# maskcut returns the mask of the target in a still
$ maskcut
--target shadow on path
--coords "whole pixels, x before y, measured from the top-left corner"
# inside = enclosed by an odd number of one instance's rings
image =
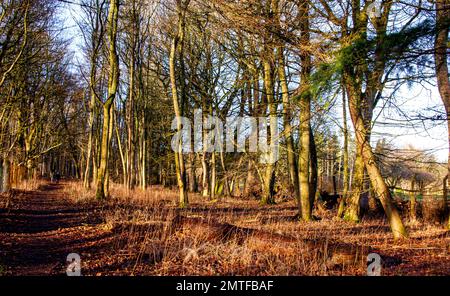
[[[37,191],[23,192],[18,196],[13,197],[12,208],[0,210],[0,264],[3,270],[6,270],[6,275],[53,275],[65,273],[67,255],[71,253],[80,253],[106,247],[111,243],[112,236],[110,232],[104,231],[95,226],[104,222],[100,214],[100,208],[76,204],[65,197],[62,191],[65,185],[52,183],[41,186]]]

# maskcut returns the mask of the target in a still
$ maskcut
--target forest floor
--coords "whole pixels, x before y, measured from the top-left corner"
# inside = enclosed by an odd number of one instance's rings
[[[164,189],[154,189],[136,201],[129,199],[116,199],[103,203],[73,197],[79,185],[68,182],[59,184],[43,183],[38,189],[29,191],[15,191],[5,203],[6,196],[1,197],[0,210],[0,275],[66,275],[68,253],[78,253],[81,258],[81,271],[83,275],[296,275],[367,275],[367,254],[376,253],[382,257],[382,275],[450,275],[450,234],[440,225],[408,224],[411,239],[395,242],[383,218],[364,219],[359,225],[334,220],[331,211],[322,213],[320,221],[309,223],[297,222],[294,202],[281,202],[274,206],[261,208],[254,200],[229,199],[217,202],[206,201],[200,197],[193,197],[191,206],[185,210],[178,210],[174,203],[175,193],[166,193]]]

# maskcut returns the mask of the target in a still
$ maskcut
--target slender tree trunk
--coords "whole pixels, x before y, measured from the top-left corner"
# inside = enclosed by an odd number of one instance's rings
[[[443,213],[447,213],[449,211],[448,204],[448,182],[450,175],[448,175],[444,178],[443,183],[443,197],[445,205],[444,208],[445,212]],[[447,226],[450,230],[450,215],[449,213],[449,218]]]
[[[410,201],[410,220],[414,222],[415,221],[417,220],[416,211],[416,204],[415,187],[415,178],[413,178],[411,182]]]
[[[98,154],[98,149],[99,143],[98,145],[98,140],[97,136],[95,136],[94,143],[92,159],[92,178],[93,178],[92,182],[93,184],[97,184],[98,170],[99,157]]]
[[[0,159],[0,193],[4,192],[3,191],[2,189],[3,187],[3,159]],[[43,174],[42,175],[43,177]]]
[[[135,147],[134,130],[135,132],[134,123],[135,119],[134,110],[135,106],[134,101],[134,82],[135,54],[135,45],[133,40],[130,64],[129,75],[129,93],[127,113],[128,124],[127,125],[128,130],[127,149],[127,159],[126,182],[126,187],[129,189],[133,189],[135,185],[135,174],[134,170],[135,166]]]
[[[2,170],[2,182],[1,191],[2,193],[6,193],[10,191],[11,187],[10,176],[10,161],[8,157],[6,155],[3,159]]]
[[[104,31],[100,21],[101,16],[99,6],[97,11],[93,30],[91,38],[92,51],[90,63],[90,75],[89,86],[90,92],[89,115],[88,124],[89,130],[87,150],[86,157],[86,165],[84,175],[84,188],[91,188],[91,158],[95,164],[95,158],[92,154],[95,134],[94,133],[94,121],[97,116],[96,112],[97,112],[96,104],[97,96],[95,89],[96,85],[97,66],[99,50],[102,43],[100,39],[102,36]],[[94,167],[92,167],[93,173],[94,183],[96,178]]]
[[[113,136],[114,124],[115,112],[115,108],[114,103],[113,105],[110,109],[109,125],[108,130],[108,140],[109,146],[111,145]],[[110,172],[107,168],[105,176],[105,190],[104,190],[106,198],[107,197],[109,197],[110,179]],[[110,156],[108,156],[108,166],[109,164],[109,160]],[[112,149],[110,148],[112,147],[108,147],[108,150]]]
[[[360,98],[355,96],[353,92],[349,91],[349,98],[350,112],[355,130],[357,146],[357,149],[361,151],[362,158],[374,190],[379,197],[391,227],[395,239],[404,238],[408,236],[407,232],[404,226],[399,213],[393,202],[391,194],[386,184],[376,163],[374,155],[369,141],[368,140],[368,135],[362,114]]]
[[[176,58],[177,52],[181,56],[183,53],[183,47],[185,31],[185,16],[189,0],[184,2],[181,0],[177,0],[178,26],[178,31],[174,37],[172,42],[169,60],[170,76],[172,96],[175,114],[177,122],[177,130],[180,135],[182,128],[182,123],[181,119],[182,115],[177,88],[176,69]],[[179,192],[179,205],[181,209],[188,205],[188,192],[186,184],[186,172],[181,142],[181,135],[177,146],[177,151],[175,151],[175,162],[177,181]],[[182,99],[185,94],[181,94]],[[184,80],[180,83],[184,84]]]
[[[278,134],[277,127],[277,108],[274,99],[273,76],[272,72],[273,68],[271,63],[268,59],[270,58],[266,56],[263,62],[264,70],[264,84],[267,100],[269,106],[270,134],[270,147],[268,147],[267,156],[266,160],[268,161],[266,169],[263,187],[263,195],[261,200],[261,204],[265,205],[274,203],[274,196],[275,174],[276,161],[273,147],[276,147],[276,143]],[[273,55],[272,50],[267,50],[267,54]]]
[[[210,174],[208,160],[207,158],[208,154],[207,155],[205,148],[204,151],[202,155],[202,196],[205,197],[209,197],[210,195]]]
[[[109,190],[108,187],[107,173],[108,167],[111,133],[110,129],[111,123],[111,110],[113,107],[118,87],[119,79],[119,62],[116,45],[118,21],[119,5],[119,0],[111,0],[110,4],[108,20],[109,22],[108,28],[110,44],[109,53],[109,62],[110,68],[108,88],[108,98],[103,107],[103,117],[102,140],[100,148],[101,152],[100,166],[98,170],[97,183],[97,188],[96,197],[100,200],[106,198]]]
[[[190,153],[189,156],[189,167],[188,171],[189,183],[189,191],[192,192],[197,192],[198,190],[198,186],[195,171],[196,173],[195,160],[195,153]]]
[[[127,177],[126,179],[127,173],[127,164],[125,158],[125,157],[122,146],[122,142],[120,136],[119,129],[116,117],[114,117],[115,127],[116,136],[117,140],[117,144],[119,151],[120,159],[122,168],[123,178],[123,183],[126,187],[126,185]]]
[[[211,200],[214,200],[216,197],[217,177],[216,172],[217,174],[216,167],[216,154],[217,153],[213,152],[211,154],[211,196]]]
[[[342,219],[344,212],[348,196],[349,186],[349,138],[348,134],[347,115],[347,102],[345,88],[343,91],[343,134],[344,138],[343,153],[343,191],[339,206],[338,213],[338,217]]]
[[[310,104],[309,106],[310,101],[303,98],[301,104],[300,127],[300,145],[299,170],[300,196],[301,194],[301,215],[303,220],[307,221],[311,221],[312,206],[310,200],[310,185],[309,181],[310,169],[310,131],[309,124]]]
[[[315,138],[311,125],[310,128],[310,182],[309,180],[310,185],[309,189],[310,199],[310,204],[312,209],[314,208],[315,202],[319,200],[320,198],[320,193],[318,189],[318,167],[317,150]]]
[[[285,136],[287,155],[290,183],[294,190],[294,196],[298,203],[300,202],[300,191],[297,160],[295,155],[294,140],[292,133],[293,128],[291,124],[292,118],[292,109],[290,101],[289,89],[286,74],[286,64],[284,54],[284,47],[280,45],[277,49],[278,75],[282,93],[283,113],[284,132]],[[281,17],[279,10],[279,1],[275,0],[275,5],[276,9],[275,14],[277,25],[280,24],[278,28],[280,31],[281,29],[280,19]]]
[[[353,222],[358,223],[360,220],[360,202],[362,193],[362,189],[364,184],[364,161],[362,155],[361,147],[361,143],[357,143],[357,147],[355,160],[354,164],[352,184],[352,190],[351,194],[347,199],[347,206],[344,215],[344,220]]]
[[[292,128],[291,124],[292,116],[292,110],[290,102],[289,94],[289,90],[285,70],[285,63],[284,58],[283,47],[279,47],[277,52],[278,56],[278,73],[282,91],[283,111],[284,129],[288,161],[289,173],[291,184],[294,190],[295,197],[298,202],[300,201],[300,189],[298,175],[298,166],[295,154],[294,147],[294,140],[292,134]]]
[[[254,174],[254,172],[252,162],[253,161],[249,160],[247,166],[247,175],[245,179],[244,187],[242,191],[244,196],[248,197],[251,193],[251,191],[255,181]],[[238,181],[238,186],[239,188],[240,184]]]
[[[436,25],[438,29],[435,39],[435,52],[436,74],[439,91],[446,110],[448,130],[449,153],[447,166],[448,176],[450,176],[450,86],[448,60],[448,53],[450,17],[450,0],[436,0]],[[444,196],[445,211],[447,211],[447,204],[446,202],[447,196]],[[450,230],[450,215],[448,226]],[[448,177],[446,180],[448,186]]]
[[[301,20],[301,39],[300,41],[301,45],[304,49],[300,56],[302,69],[301,70],[300,101],[300,143],[299,166],[299,172],[301,216],[304,221],[308,221],[312,220],[312,209],[309,178],[310,180],[311,132],[311,97],[309,87],[309,82],[311,71],[311,58],[310,53],[306,51],[310,44],[309,11],[309,2],[304,2],[299,8],[299,17]]]
[[[228,172],[225,164],[224,153],[222,150],[220,153],[220,157],[221,165],[224,175],[225,196],[229,197],[230,196],[231,196],[232,189],[231,189],[229,180],[228,176]]]
[[[143,130],[142,133],[142,139],[141,152],[142,156],[141,165],[141,180],[140,185],[142,190],[146,190],[147,186],[147,142],[145,136],[145,130]],[[150,146],[151,148],[151,143]]]
[[[96,109],[95,104],[96,106],[96,97],[94,87],[95,89],[95,79],[96,65],[95,67],[96,61],[91,61],[92,65],[91,66],[90,89],[91,93],[91,98],[89,106],[89,117],[88,121],[89,131],[87,148],[86,159],[86,166],[84,174],[84,188],[91,188],[91,179],[90,175],[92,152],[93,147],[94,127],[94,122]]]

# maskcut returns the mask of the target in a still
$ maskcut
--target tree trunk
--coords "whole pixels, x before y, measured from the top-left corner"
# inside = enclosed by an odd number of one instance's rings
[[[341,198],[339,205],[338,214],[338,218],[342,218],[343,216],[348,196],[349,186],[349,147],[348,149],[349,143],[348,135],[347,114],[347,106],[346,102],[347,102],[345,94],[346,93],[344,88],[343,95],[343,134],[344,138],[343,151],[343,190]]]
[[[198,191],[198,186],[196,176],[195,157],[195,153],[190,153],[189,156],[189,167],[188,171],[189,185],[189,191],[194,193]]]
[[[247,170],[247,175],[245,179],[244,187],[242,191],[243,195],[246,197],[250,196],[252,190],[255,183],[254,172],[252,162],[251,160],[248,161]],[[240,185],[239,182],[238,182],[237,186],[239,189]]]
[[[286,75],[285,68],[284,49],[281,45],[277,50],[278,60],[278,73],[282,91],[283,113],[284,129],[286,145],[289,173],[291,184],[294,190],[294,195],[296,200],[300,203],[300,192],[298,170],[298,166],[295,154],[294,147],[294,140],[292,134],[292,128],[291,124],[292,116],[292,110],[290,102],[289,91]]]
[[[216,154],[217,153],[213,152],[211,154],[211,193],[210,197],[212,201],[213,200],[216,198],[217,177],[216,172],[217,174],[216,167]]]
[[[228,172],[225,164],[224,153],[225,152],[221,151],[220,154],[221,165],[224,176],[223,175],[224,181],[224,192],[227,197],[231,196],[232,188],[231,190],[228,174]]]
[[[448,73],[449,73],[448,60],[448,48],[449,40],[448,38],[450,22],[450,0],[436,0],[436,25],[438,30],[435,39],[435,52],[436,74],[439,91],[446,110],[448,130],[449,153],[448,156],[447,173],[450,177],[450,83]],[[444,201],[445,207],[447,207],[446,198],[444,195]],[[448,226],[450,229],[450,216]],[[448,183],[448,177],[447,179],[447,185]]]
[[[108,131],[108,140],[109,146],[111,146],[113,135],[114,124],[115,112],[115,108],[114,103],[110,110],[109,124]],[[106,197],[109,197],[110,179],[110,172],[107,168],[106,170],[105,177],[105,188],[104,192]],[[108,155],[108,159],[107,163],[109,166],[109,159],[110,157]],[[111,148],[112,147],[108,147],[108,152]]]
[[[207,159],[208,154],[206,153],[206,149],[204,149],[204,151],[202,155],[202,196],[205,197],[210,197],[210,173],[208,159]]]
[[[266,159],[267,161],[263,187],[263,195],[261,200],[261,204],[265,205],[274,203],[275,168],[276,163],[274,147],[277,148],[276,143],[278,134],[277,127],[277,108],[274,99],[273,77],[272,72],[273,68],[269,57],[265,57],[265,60],[263,61],[264,71],[264,86],[269,107],[270,146],[266,152]],[[273,51],[270,49],[267,50],[267,55],[273,56]]]
[[[133,40],[131,56],[129,74],[129,93],[127,113],[128,124],[127,125],[128,130],[127,149],[127,159],[126,182],[126,186],[129,190],[134,188],[135,184],[135,174],[134,170],[135,166],[135,147],[134,130],[135,132],[134,123],[135,118],[134,113],[134,81],[135,53],[135,45]]]
[[[344,216],[344,220],[357,223],[360,221],[360,202],[364,180],[364,163],[361,150],[358,145],[356,152],[356,155],[353,172],[352,190],[351,195],[347,200],[347,205]]]
[[[91,67],[90,89],[91,93],[91,98],[89,106],[89,118],[88,122],[89,128],[89,132],[87,148],[86,159],[86,166],[84,174],[84,188],[91,188],[91,175],[90,177],[91,172],[90,170],[91,166],[91,162],[93,145],[94,129],[94,121],[96,109],[95,107],[96,103],[95,90],[94,90],[96,66],[93,65],[97,62],[93,61]]]
[[[181,120],[182,114],[178,95],[176,73],[176,58],[177,52],[181,57],[183,54],[183,48],[185,29],[185,15],[189,1],[184,2],[181,0],[177,0],[178,26],[178,31],[173,38],[171,48],[169,61],[171,88],[174,110],[177,122],[177,131],[180,136],[182,129],[182,122]],[[179,191],[179,208],[185,208],[188,204],[188,192],[186,184],[186,170],[182,150],[181,135],[177,145],[177,151],[175,151],[175,165],[177,180]],[[181,94],[182,99],[185,94]],[[184,84],[184,80],[180,83]]]
[[[410,195],[410,219],[413,223],[414,222],[417,220],[416,211],[416,198],[414,190],[415,190],[415,179],[413,178],[411,182]]]
[[[6,193],[10,191],[11,187],[10,176],[10,162],[7,156],[3,158],[2,171],[2,182],[1,191],[2,193]]]
[[[302,69],[301,70],[300,101],[300,142],[299,165],[300,201],[300,210],[301,216],[304,221],[310,221],[312,218],[312,209],[310,189],[310,159],[311,153],[310,149],[311,141],[311,97],[309,87],[309,82],[311,71],[311,56],[306,50],[310,44],[309,11],[309,3],[305,2],[299,8],[299,16],[301,20],[301,41],[300,39],[301,46],[305,48],[300,56]]]
[[[108,98],[103,107],[103,117],[102,140],[100,148],[100,166],[98,170],[97,183],[97,189],[96,196],[99,200],[107,198],[108,189],[107,187],[109,182],[106,178],[108,177],[107,171],[108,167],[111,133],[110,129],[111,123],[111,110],[113,107],[118,87],[119,79],[119,62],[116,45],[118,21],[119,5],[119,0],[111,0],[108,18],[109,23],[108,27],[110,44],[109,51],[109,61],[110,69],[108,87]]]
[[[444,206],[446,211],[448,212],[449,211],[448,204],[448,183],[450,175],[448,175],[444,178],[443,183],[443,195],[445,206]],[[449,214],[449,218],[447,228],[449,228],[450,230],[450,212]]]
[[[120,137],[119,129],[116,116],[115,118],[114,116],[115,128],[116,136],[117,140],[117,144],[119,152],[120,160],[122,168],[123,178],[123,183],[125,187],[127,183],[127,166],[124,153],[123,151],[121,138]]]
[[[320,192],[318,189],[318,167],[317,150],[315,138],[311,125],[310,128],[310,179],[309,181],[310,185],[309,189],[310,199],[310,204],[312,209],[313,209],[316,201],[319,201],[320,197]]]
[[[361,106],[364,105],[359,101],[364,98],[356,97],[352,91],[349,91],[349,99],[350,113],[355,130],[357,146],[357,148],[361,153],[362,158],[373,187],[382,204],[388,220],[395,239],[406,238],[408,235],[402,221],[399,213],[393,202],[390,192],[386,184],[376,163],[374,155],[369,141],[368,140],[368,135],[362,114]]]

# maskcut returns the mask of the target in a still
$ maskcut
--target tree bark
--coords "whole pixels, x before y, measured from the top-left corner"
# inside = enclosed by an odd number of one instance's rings
[[[357,146],[357,149],[361,151],[361,155],[368,174],[375,192],[379,197],[382,204],[395,239],[406,238],[408,235],[404,226],[399,213],[393,202],[391,194],[386,184],[376,163],[372,148],[368,139],[368,134],[362,114],[361,106],[362,106],[361,102],[364,98],[356,97],[354,91],[350,90],[349,92],[349,99],[350,113],[355,130]]]
[[[91,188],[91,160],[93,163],[92,168],[93,178],[95,183],[95,176],[96,170],[94,170],[95,158],[93,155],[93,147],[95,134],[94,133],[94,121],[97,116],[96,100],[98,99],[95,88],[96,84],[97,67],[98,57],[104,31],[102,24],[101,17],[101,7],[96,7],[95,23],[93,25],[93,29],[91,37],[91,44],[92,50],[90,62],[90,73],[89,88],[90,92],[89,113],[88,125],[89,129],[88,141],[86,157],[86,165],[84,175],[84,188]]]
[[[414,177],[411,181],[410,201],[410,220],[413,222],[417,220],[416,211],[416,198],[414,190],[415,190],[415,179]]]
[[[134,172],[135,164],[135,146],[134,131],[135,133],[134,123],[135,119],[134,112],[135,105],[134,100],[134,86],[135,76],[134,72],[135,64],[135,44],[132,40],[132,49],[130,61],[129,74],[129,93],[127,113],[128,124],[127,125],[128,132],[127,147],[127,159],[126,182],[126,186],[129,190],[134,188],[135,184],[135,170]]]
[[[449,38],[448,38],[450,22],[450,0],[436,0],[436,21],[437,33],[435,37],[435,52],[436,74],[439,92],[442,100],[445,107],[447,119],[449,148],[447,169],[447,173],[450,177],[450,88],[448,60],[448,50]],[[446,198],[444,195],[444,201],[445,207],[447,207]],[[448,226],[450,229],[450,215]],[[449,178],[446,179],[448,185]]]
[[[118,87],[119,79],[119,61],[117,53],[117,32],[119,8],[119,0],[111,0],[110,5],[108,19],[109,22],[108,27],[108,33],[110,42],[109,49],[109,63],[110,69],[108,85],[108,98],[103,107],[103,117],[102,140],[100,148],[101,152],[100,165],[98,170],[97,183],[97,188],[96,197],[100,200],[105,199],[109,190],[108,185],[109,183],[107,179],[108,175],[107,171],[110,151],[111,137],[110,138],[111,130],[110,132],[111,120],[111,110],[113,107]]]
[[[282,92],[283,110],[284,130],[286,145],[289,173],[291,184],[294,190],[294,195],[296,200],[300,203],[300,191],[298,171],[298,166],[295,154],[294,147],[294,140],[292,134],[292,127],[291,123],[292,117],[292,110],[290,102],[289,91],[285,70],[284,51],[283,47],[278,47],[278,73]]]
[[[359,146],[358,147],[356,153],[354,168],[353,173],[352,190],[351,194],[347,200],[347,205],[344,216],[344,220],[357,223],[360,221],[360,202],[362,193],[362,189],[364,184],[364,161],[362,156],[362,152]]]
[[[301,216],[304,221],[308,221],[312,220],[312,209],[310,189],[310,159],[311,153],[310,149],[311,141],[311,97],[309,87],[309,82],[311,71],[311,57],[309,52],[307,52],[310,43],[309,12],[309,4],[307,1],[299,7],[299,18],[301,19],[301,23],[300,27],[301,33],[300,43],[303,50],[300,56],[301,64],[300,106],[300,142],[299,165],[300,201],[300,210]]]
[[[268,106],[269,106],[270,143],[270,147],[268,147],[267,156],[266,160],[268,161],[265,174],[263,188],[263,195],[261,200],[261,204],[265,205],[274,203],[275,168],[276,166],[276,162],[273,147],[276,147],[276,137],[278,136],[277,125],[277,109],[276,104],[274,99],[273,78],[273,67],[271,61],[268,59],[273,55],[273,51],[270,49],[265,53],[270,56],[264,57],[263,65],[264,67],[264,86],[266,94]]]
[[[341,198],[339,205],[338,213],[338,217],[342,219],[347,201],[349,188],[349,141],[347,119],[347,102],[345,88],[343,91],[343,134],[344,138],[343,151],[343,190]]]
[[[185,20],[187,7],[189,4],[189,0],[184,2],[181,0],[177,0],[178,30],[173,38],[171,48],[169,60],[170,76],[172,96],[175,114],[177,122],[177,130],[180,135],[182,128],[182,123],[181,119],[182,115],[177,88],[176,69],[176,57],[177,53],[181,56],[183,53],[183,47],[186,23]],[[177,147],[177,151],[175,151],[175,162],[177,181],[179,192],[179,207],[184,208],[189,205],[186,177],[186,172],[181,142],[181,135]],[[182,99],[185,94],[181,94]]]
[[[4,157],[3,159],[2,170],[2,182],[1,191],[2,193],[6,193],[10,191],[11,187],[10,176],[10,161],[8,157]]]

